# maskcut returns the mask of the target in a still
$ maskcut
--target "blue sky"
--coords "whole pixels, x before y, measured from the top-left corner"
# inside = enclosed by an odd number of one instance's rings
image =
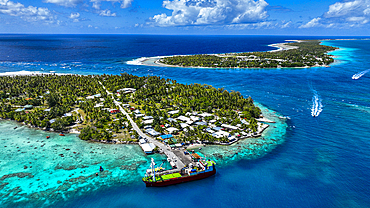
[[[370,34],[370,0],[346,0],[342,1],[330,0],[323,1],[317,0],[303,0],[299,1],[283,0],[17,0],[0,0],[0,33],[28,33],[77,34],[193,34],[228,35],[234,34],[241,35],[321,35],[366,36]]]

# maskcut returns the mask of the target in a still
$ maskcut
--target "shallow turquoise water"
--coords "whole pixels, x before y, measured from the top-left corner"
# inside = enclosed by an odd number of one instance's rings
[[[141,177],[149,165],[150,157],[160,161],[164,158],[159,155],[152,156],[146,156],[138,145],[114,145],[86,142],[79,139],[76,135],[68,134],[63,137],[56,133],[45,132],[22,126],[15,122],[1,120],[0,125],[1,138],[0,171],[1,178],[0,181],[1,187],[0,191],[2,203],[6,204],[8,203],[33,201],[42,204],[70,198],[72,196],[81,195],[112,186],[127,184],[141,180]],[[104,167],[105,171],[96,176],[100,166]],[[16,125],[18,129],[13,129]],[[46,136],[51,136],[47,140]]]

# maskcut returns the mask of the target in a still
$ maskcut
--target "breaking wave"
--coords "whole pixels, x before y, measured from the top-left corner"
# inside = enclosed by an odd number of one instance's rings
[[[129,61],[127,61],[126,64],[133,65],[143,65],[143,62],[148,59],[147,57],[144,57],[136,59]]]

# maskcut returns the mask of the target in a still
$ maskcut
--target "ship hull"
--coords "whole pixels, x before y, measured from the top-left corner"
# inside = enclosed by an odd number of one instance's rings
[[[216,173],[216,169],[214,166],[213,170],[208,172],[202,173],[195,175],[178,178],[161,181],[152,182],[144,181],[144,182],[146,185],[146,187],[160,187],[173,185],[181,183],[189,182],[191,181],[203,179],[211,176],[215,174]]]

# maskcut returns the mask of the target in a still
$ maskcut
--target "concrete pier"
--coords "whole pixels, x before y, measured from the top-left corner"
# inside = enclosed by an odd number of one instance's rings
[[[154,138],[149,136],[149,135],[144,134],[130,116],[121,105],[118,101],[115,100],[113,94],[108,91],[103,84],[99,81],[99,85],[100,83],[106,91],[108,95],[111,95],[115,105],[119,108],[120,112],[122,112],[127,118],[130,122],[133,128],[141,137],[145,138],[150,142],[157,146],[171,161],[175,163],[176,167],[176,168],[171,170],[171,172],[174,171],[178,171],[180,170],[190,163],[191,163],[191,159],[189,155],[184,155],[184,153],[179,150],[173,150],[168,146],[160,142]]]

